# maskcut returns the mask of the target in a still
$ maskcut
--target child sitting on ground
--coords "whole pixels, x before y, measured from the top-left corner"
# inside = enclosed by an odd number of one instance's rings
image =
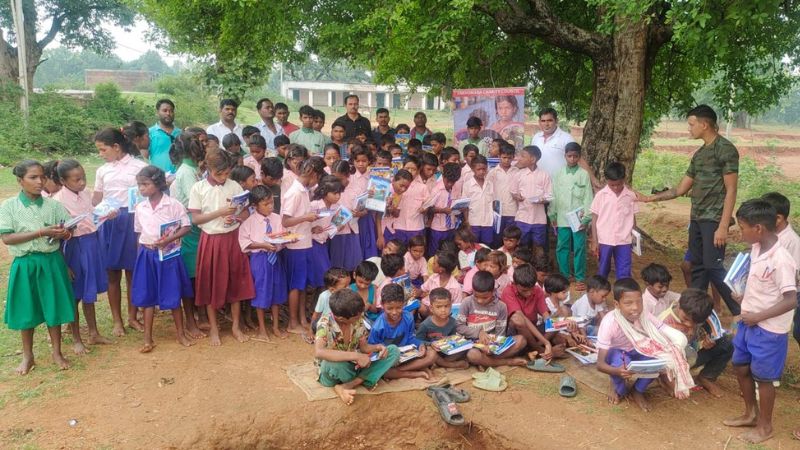
[[[571,315],[575,317],[584,317],[590,319],[586,326],[586,335],[595,337],[597,328],[608,310],[606,303],[606,299],[611,290],[611,286],[608,280],[598,275],[595,275],[588,278],[586,282],[587,292],[571,305],[570,304]]]
[[[330,314],[330,298],[333,293],[347,287],[350,280],[349,274],[343,269],[336,267],[332,267],[326,271],[323,278],[325,289],[319,295],[317,301],[311,320],[311,324],[312,332],[316,332],[317,323],[321,317]]]
[[[403,310],[406,302],[404,290],[399,284],[389,284],[382,288],[381,296],[383,312],[373,324],[367,341],[371,344],[395,345],[399,347],[410,345],[417,347],[420,356],[389,369],[384,376],[388,379],[407,378],[420,378],[431,379],[432,375],[431,368],[438,358],[437,352],[430,350],[416,337],[414,317],[410,312]]]
[[[651,407],[644,395],[646,389],[655,378],[637,378],[630,387],[626,381],[634,379],[635,373],[627,369],[629,362],[656,359],[667,361],[667,377],[674,382],[674,395],[678,398],[688,398],[693,383],[688,364],[683,353],[686,342],[685,336],[678,339],[666,331],[671,329],[643,309],[641,292],[638,283],[629,277],[616,281],[613,287],[614,303],[615,309],[604,317],[598,330],[597,343],[598,352],[597,370],[610,376],[611,382],[608,399],[611,404],[618,404],[621,398],[629,394],[635,403],[644,411],[650,411]],[[678,344],[672,343],[674,338]]]
[[[331,313],[318,319],[315,337],[315,357],[319,363],[319,381],[323,386],[332,387],[343,402],[348,405],[352,404],[355,394],[355,388],[362,384],[369,389],[373,388],[385,373],[395,365],[399,357],[399,352],[396,346],[372,345],[367,342],[368,333],[363,322],[364,305],[358,295],[349,290],[340,290],[332,295],[330,301]],[[377,352],[379,358],[372,362],[370,355]]]
[[[381,269],[385,276],[384,281],[378,287],[376,298],[376,304],[378,307],[382,307],[382,292],[384,287],[395,282],[393,280],[406,274],[406,271],[404,265],[404,258],[400,255],[389,254],[382,257],[381,262]],[[417,288],[413,288],[414,296],[419,293]]]
[[[371,324],[379,315],[380,311],[376,305],[376,287],[373,283],[379,271],[378,267],[374,263],[365,260],[359,264],[353,274],[354,282],[350,285],[350,289],[358,294],[360,298],[364,301],[365,309],[365,316]]]
[[[419,326],[416,333],[417,339],[429,345],[433,341],[456,334],[456,321],[452,314],[452,300],[450,292],[446,288],[437,287],[432,290],[429,295],[430,307],[430,315]],[[452,355],[442,355],[432,350],[436,355],[436,365],[440,367],[466,369],[470,364],[463,358],[467,355],[463,352]]]
[[[515,225],[511,224],[503,230],[502,239],[502,246],[497,249],[505,254],[507,259],[507,266],[512,266],[513,262],[513,253],[517,250],[522,234],[520,228]]]
[[[741,205],[736,214],[743,241],[752,244],[748,279],[741,305],[742,311],[737,333],[734,339],[733,365],[745,404],[745,411],[741,416],[724,421],[726,426],[747,426],[756,428],[739,436],[745,442],[756,444],[769,439],[773,433],[772,418],[775,396],[775,389],[773,382],[781,380],[788,350],[788,334],[792,325],[793,311],[797,306],[796,264],[790,253],[781,245],[776,234],[776,209],[766,201],[752,198]],[[756,403],[755,383],[757,383],[760,403]]]
[[[404,259],[406,271],[410,278],[413,285],[417,287],[421,286],[427,277],[426,262],[424,257],[425,247],[425,239],[423,235],[418,235],[409,239],[408,244],[408,251],[404,254]]]
[[[692,368],[703,366],[703,368],[695,380],[714,397],[721,398],[722,390],[715,382],[730,360],[733,354],[733,346],[730,339],[727,335],[722,335],[717,340],[711,339],[709,325],[705,322],[713,313],[713,301],[706,291],[691,288],[684,291],[680,296],[679,300],[675,302],[658,317],[664,324],[684,333],[689,341],[689,345],[697,350],[697,359]]]
[[[489,347],[493,340],[490,335],[497,337],[505,335],[508,317],[506,305],[499,300],[494,290],[494,279],[490,273],[485,271],[478,271],[473,279],[473,295],[463,300],[457,318],[457,333],[465,337],[474,340],[481,346],[469,350],[466,357],[471,365],[487,367],[494,367],[506,365],[517,366],[524,366],[527,362],[524,358],[514,357],[525,349],[527,342],[523,336],[519,335],[513,336],[514,344],[500,355],[495,355],[490,352]]]
[[[518,334],[523,336],[526,340],[527,347],[540,353],[544,358],[549,359],[553,356],[563,356],[565,347],[563,344],[554,350],[550,343],[537,327],[538,323],[549,314],[545,302],[544,292],[536,284],[535,269],[529,264],[522,264],[515,270],[513,283],[501,291],[501,300],[506,305],[509,316],[509,334]]]
[[[438,288],[444,288],[450,293],[451,307],[459,307],[462,297],[462,288],[456,279],[453,273],[457,265],[457,259],[455,254],[445,250],[441,250],[434,256],[433,267],[433,273],[421,287],[422,293],[422,300],[420,305],[419,314],[423,317],[427,317],[430,311],[431,303],[429,293]]]
[[[558,317],[569,317],[572,315],[566,303],[569,293],[569,280],[559,273],[548,274],[544,281],[544,290],[547,295],[545,301],[551,316]]]
[[[646,311],[655,316],[660,316],[661,313],[669,308],[673,303],[679,299],[680,295],[677,293],[669,290],[669,286],[672,279],[671,275],[667,268],[662,265],[655,263],[651,263],[642,269],[641,276],[647,286],[643,294],[643,304]]]

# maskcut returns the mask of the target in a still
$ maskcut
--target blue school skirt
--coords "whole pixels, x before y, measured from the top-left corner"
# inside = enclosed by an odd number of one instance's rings
[[[330,263],[332,267],[339,267],[344,269],[349,272],[353,272],[363,259],[363,254],[358,234],[346,234],[336,235],[329,241],[330,257]]]
[[[308,274],[309,285],[314,288],[321,288],[325,286],[324,281],[324,275],[327,270],[331,268],[331,263],[329,255],[328,243],[322,244],[312,239],[311,258],[311,263]]]
[[[106,292],[108,288],[108,281],[106,267],[104,261],[104,255],[99,251],[100,247],[97,232],[76,237],[65,241],[63,249],[65,262],[74,275],[72,282],[73,292],[76,300],[86,303],[95,303],[98,294]]]
[[[99,227],[98,233],[107,270],[133,270],[137,259],[137,237],[134,231],[134,215],[128,212],[128,208],[120,208],[117,217],[106,221]]]
[[[288,294],[288,288],[285,269],[284,256],[282,252],[276,255],[276,259],[274,264],[270,264],[269,259],[270,253],[266,252],[257,252],[249,254],[250,267],[256,294],[251,302],[251,306],[262,309],[267,309],[274,305],[280,305],[286,302]]]
[[[362,260],[377,256],[380,254],[377,247],[377,236],[375,230],[376,226],[373,214],[369,213],[358,219],[358,223],[359,231],[358,235],[363,257]]]
[[[313,247],[304,249],[284,249],[287,282],[289,290],[305,290],[310,283],[310,272],[312,269]]]
[[[194,297],[193,289],[182,258],[178,256],[164,261],[159,261],[159,254],[158,250],[140,246],[133,274],[133,287],[131,295],[132,304],[137,307],[152,307],[157,306],[162,310],[172,310],[180,307],[181,299]]]

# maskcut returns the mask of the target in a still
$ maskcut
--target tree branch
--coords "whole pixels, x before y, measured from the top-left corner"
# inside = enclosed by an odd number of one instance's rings
[[[487,15],[493,19],[501,30],[510,34],[518,34],[536,37],[553,46],[592,57],[598,56],[610,50],[610,41],[600,34],[586,30],[569,22],[562,20],[551,11],[545,0],[527,0],[531,11],[524,11],[520,4],[515,0],[505,0],[509,7],[508,9],[491,9],[487,3],[477,3],[472,7],[477,11]]]
[[[51,43],[61,30],[65,18],[64,15],[59,15],[54,17],[50,28],[45,36],[39,41],[35,44],[41,49],[45,49],[44,48]]]

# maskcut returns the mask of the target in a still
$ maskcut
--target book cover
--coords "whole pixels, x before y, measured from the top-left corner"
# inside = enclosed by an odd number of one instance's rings
[[[331,222],[329,228],[329,237],[331,238],[335,236],[338,232],[340,228],[350,222],[354,217],[352,212],[347,208],[341,205],[335,212],[331,218]]]
[[[366,201],[368,197],[368,193],[364,192],[356,197],[355,200],[355,211],[362,211],[362,210],[366,209]]]
[[[409,275],[405,274],[398,277],[392,278],[392,283],[397,284],[403,287],[406,299],[412,299],[412,292],[413,286]]]
[[[178,239],[159,249],[159,261],[165,261],[180,256],[181,252],[181,239]],[[161,223],[159,236],[162,238],[173,235],[179,231],[181,227],[181,221],[179,220]]]
[[[89,213],[83,213],[85,214],[80,214],[67,221],[63,224],[63,228],[69,231],[73,230],[85,219],[89,216]]]
[[[583,207],[579,207],[575,209],[566,213],[565,216],[567,220],[568,225],[573,233],[579,231],[582,225],[582,221],[584,214]]]
[[[145,200],[145,198],[140,193],[138,186],[128,188],[127,194],[128,198],[127,207],[129,212],[133,213],[137,204]]]
[[[567,348],[566,351],[575,358],[583,365],[596,364],[598,354],[597,350],[591,347],[584,345],[569,348]]]
[[[650,360],[634,361],[629,362],[626,369],[636,374],[638,378],[654,378],[658,377],[660,373],[666,370],[667,366],[665,360],[655,359]]]
[[[451,204],[450,208],[453,210],[460,209],[469,209],[470,202],[470,198],[466,197],[468,198],[463,198],[457,199],[452,201]]]
[[[492,211],[493,222],[492,224],[495,234],[500,234],[501,230],[500,231],[501,226],[502,214],[502,203],[498,200],[494,200],[492,204],[492,208],[493,212]]]
[[[392,175],[392,167],[373,167],[369,169],[369,173],[370,179],[373,177],[377,177],[382,178],[390,182]]]
[[[490,352],[495,355],[500,355],[503,353],[516,343],[512,336],[497,336],[494,340],[489,346]]]
[[[365,201],[365,208],[371,210],[383,213],[386,211],[386,205],[388,197],[389,197],[390,183],[388,179],[378,176],[371,175],[367,187],[367,197]]]
[[[709,337],[714,341],[718,340],[724,336],[727,332],[723,327],[718,316],[713,309],[711,315],[705,320],[708,325],[709,333]]]
[[[487,166],[488,170],[490,170],[499,165],[500,159],[499,157],[488,157],[487,160]]]
[[[632,252],[638,256],[642,256],[642,237],[640,232],[634,229],[631,231],[632,241]]]
[[[459,335],[453,335],[438,339],[432,342],[431,345],[436,351],[445,355],[452,355],[466,351],[470,349],[474,346],[473,342]]]
[[[302,238],[302,235],[286,231],[268,234],[264,239],[265,242],[276,245],[285,244],[289,243],[294,242]]]
[[[399,170],[403,168],[403,158],[401,157],[394,157],[392,158],[391,167],[391,171],[393,177],[397,172]]]
[[[93,208],[92,217],[93,223],[97,226],[101,225],[112,213],[118,211],[122,207],[122,203],[113,198],[109,197],[110,198],[105,198],[97,205]]]
[[[750,268],[750,253],[739,253],[725,276],[724,281],[731,289],[733,293],[740,297],[744,295]]]
[[[407,133],[402,133],[398,134],[395,134],[395,143],[401,147],[405,155],[407,152],[407,145],[411,138],[411,135]]]
[[[400,352],[400,356],[398,362],[401,364],[410,360],[421,357],[419,350],[413,345],[409,345],[405,346],[397,347]]]

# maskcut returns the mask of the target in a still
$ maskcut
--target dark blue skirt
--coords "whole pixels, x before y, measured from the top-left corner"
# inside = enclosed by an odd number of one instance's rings
[[[359,234],[351,234],[336,235],[331,239],[329,244],[330,250],[330,263],[332,267],[339,267],[344,269],[349,272],[353,272],[363,259],[363,254],[360,243]]]
[[[373,214],[371,212],[358,219],[359,234],[358,234],[363,256],[362,260],[377,256],[380,254],[377,247],[377,237],[375,229],[376,226]]]
[[[249,255],[250,264],[256,296],[251,302],[251,306],[262,309],[267,309],[274,305],[280,305],[285,303],[287,299],[288,289],[283,255],[278,254],[274,264],[269,263],[269,253],[265,252],[256,252]]]
[[[182,258],[178,256],[164,261],[159,261],[159,251],[142,246],[139,250],[133,274],[133,286],[131,297],[133,305],[140,307],[152,307],[157,306],[162,310],[172,310],[180,307],[181,299],[194,297],[193,289]]]
[[[127,208],[120,208],[117,217],[106,221],[99,227],[98,234],[107,270],[133,270],[137,259],[137,237],[134,231],[134,215],[129,213]]]
[[[314,240],[312,240],[311,259],[311,265],[308,272],[309,285],[314,288],[321,288],[325,286],[324,281],[324,275],[327,270],[331,268],[331,264],[327,241],[325,244],[321,244]]]
[[[97,232],[66,240],[63,247],[65,263],[72,272],[74,277],[72,284],[75,299],[87,303],[94,303],[97,299],[97,294],[106,292],[108,288],[108,281],[106,267],[104,263],[104,256],[99,250],[99,242]]]

